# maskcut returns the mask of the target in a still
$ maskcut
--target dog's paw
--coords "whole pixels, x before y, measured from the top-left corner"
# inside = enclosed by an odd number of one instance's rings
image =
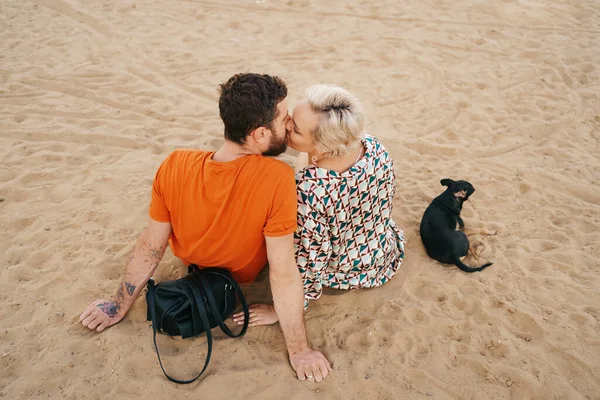
[[[498,232],[497,230],[487,230],[489,231],[485,231],[484,234],[488,236],[495,236],[499,233]]]

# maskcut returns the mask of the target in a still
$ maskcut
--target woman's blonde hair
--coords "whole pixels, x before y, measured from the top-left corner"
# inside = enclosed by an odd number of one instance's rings
[[[361,140],[364,136],[365,119],[362,105],[356,97],[346,90],[336,85],[329,85],[319,84],[308,87],[306,91],[306,100],[314,112],[320,115],[319,123],[312,134],[317,151],[330,157],[343,156],[349,154],[359,146]]]

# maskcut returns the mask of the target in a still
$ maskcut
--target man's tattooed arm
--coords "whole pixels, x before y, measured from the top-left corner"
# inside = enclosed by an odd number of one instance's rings
[[[128,267],[124,279],[121,283],[114,297],[113,301],[100,303],[96,306],[111,318],[115,318],[121,311],[127,312],[135,300],[134,296],[137,288],[145,284],[160,262],[166,250],[166,244],[161,246],[149,241],[144,241],[141,243],[137,243],[129,260]]]
[[[88,328],[96,330],[100,332],[122,320],[128,312],[145,285],[154,273],[160,262],[168,245],[169,238],[172,233],[172,227],[170,222],[159,222],[151,218],[147,227],[138,237],[130,256],[121,281],[113,298],[109,301],[102,299],[97,300],[89,305],[80,317],[82,324]]]
[[[104,302],[96,306],[111,318],[116,317],[121,308],[122,304],[125,299],[125,296],[123,288],[124,286],[126,289],[126,291],[129,297],[132,297],[135,291],[136,286],[128,282],[124,282],[118,289],[114,300],[109,302]]]

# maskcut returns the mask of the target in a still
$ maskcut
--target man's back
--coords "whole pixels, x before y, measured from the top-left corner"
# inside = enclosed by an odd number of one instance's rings
[[[172,223],[170,244],[174,254],[185,262],[205,267],[219,266],[230,270],[238,282],[251,282],[265,265],[267,260],[264,236],[283,236],[294,232],[296,228],[296,190],[293,170],[286,164],[274,159],[257,155],[244,156],[230,162],[223,163],[212,160],[213,152],[179,150],[172,153],[161,165],[154,180],[150,210],[150,217],[157,221]]]

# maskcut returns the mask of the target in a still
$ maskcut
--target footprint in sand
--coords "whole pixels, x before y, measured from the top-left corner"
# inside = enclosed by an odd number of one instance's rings
[[[14,179],[16,175],[12,170],[4,168],[0,168],[0,182],[6,182],[10,181]]]
[[[71,184],[65,183],[57,185],[52,189],[51,196],[52,201],[56,203],[61,203],[70,197],[74,190],[75,190],[75,186]]]

